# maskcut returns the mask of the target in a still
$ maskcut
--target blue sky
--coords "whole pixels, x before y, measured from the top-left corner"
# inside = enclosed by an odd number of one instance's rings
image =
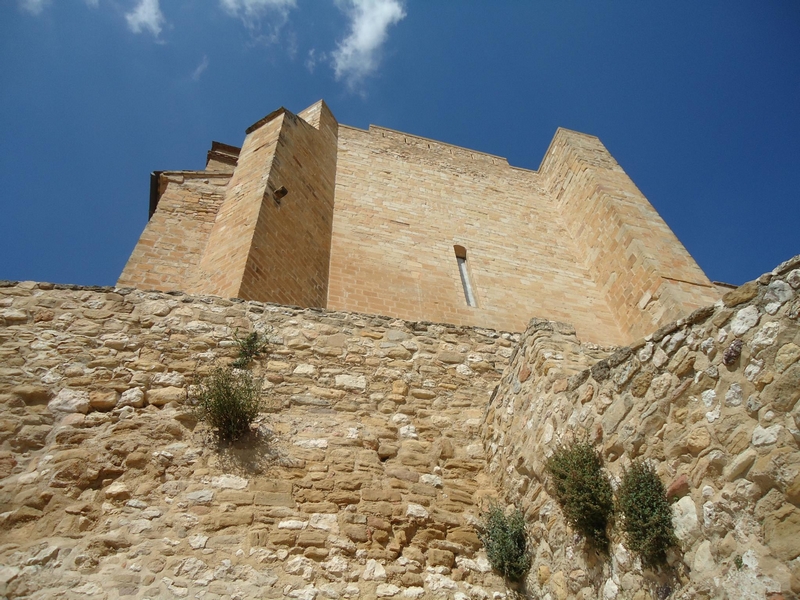
[[[276,0],[5,0],[0,6],[0,130],[3,142],[0,170],[0,279],[113,285],[146,223],[151,170],[202,169],[212,139],[239,146],[249,125],[281,105],[296,112],[324,97],[341,123],[365,128],[371,123],[507,157],[512,165],[535,169],[559,125],[598,136],[664,218],[710,278],[740,285],[800,251],[800,3],[795,0],[672,2],[612,1]]]

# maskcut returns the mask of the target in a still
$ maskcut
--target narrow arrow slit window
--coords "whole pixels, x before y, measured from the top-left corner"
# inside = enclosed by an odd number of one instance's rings
[[[470,279],[467,264],[466,249],[462,246],[454,246],[461,282],[467,305],[471,307],[476,307],[477,305],[472,285]]]

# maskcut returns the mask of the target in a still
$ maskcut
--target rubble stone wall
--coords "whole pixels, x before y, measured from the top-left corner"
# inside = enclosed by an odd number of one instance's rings
[[[534,561],[523,591],[528,597],[628,599],[794,596],[800,589],[800,411],[800,256],[627,348],[603,347],[578,340],[573,326],[534,318],[523,336],[486,329],[184,294],[0,281],[0,596],[12,598],[440,598],[502,598],[510,595],[502,579],[491,571],[475,529],[481,512],[494,499],[519,505],[527,516]],[[644,570],[615,527],[609,556],[587,552],[548,493],[544,462],[555,446],[585,434],[598,446],[615,486],[632,460],[651,460],[670,491],[678,540],[663,571]],[[251,367],[263,381],[265,407],[251,436],[235,446],[219,447],[191,408],[192,387],[216,365],[231,363],[237,354],[236,337],[255,331],[269,338],[269,351]]]
[[[533,548],[533,566],[526,583],[531,597],[570,598],[738,598],[795,597],[800,591],[800,375],[800,255],[758,279],[726,294],[718,304],[700,310],[585,368],[595,348],[580,344],[569,325],[538,320],[531,321],[486,413],[484,433],[492,483],[527,514]],[[556,446],[584,436],[597,445],[615,487],[632,460],[651,460],[673,501],[673,520],[679,544],[669,555],[669,567],[659,571],[643,569],[640,560],[627,549],[617,527],[613,529],[609,556],[587,551],[581,538],[569,528],[548,489],[545,461]]]
[[[473,526],[485,499],[497,496],[484,474],[485,456],[479,433],[484,409],[519,336],[487,330],[178,294],[5,282],[0,287],[0,596],[12,598],[195,598],[504,598],[504,582],[490,571]],[[185,402],[194,379],[236,356],[235,331],[259,331],[270,337],[269,355],[255,360],[252,371],[264,379],[266,409],[253,436],[238,446],[219,449]]]

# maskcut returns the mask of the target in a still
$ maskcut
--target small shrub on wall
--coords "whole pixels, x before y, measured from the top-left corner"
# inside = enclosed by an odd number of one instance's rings
[[[249,371],[232,369],[228,367],[217,367],[200,382],[196,408],[198,418],[211,426],[221,442],[234,442],[249,432],[252,424],[258,416],[261,406],[261,381],[253,377]]]
[[[592,545],[601,550],[606,550],[608,546],[607,526],[613,511],[613,492],[608,479],[602,469],[602,459],[588,441],[577,441],[567,446],[560,446],[547,461],[546,468],[551,477],[553,494],[560,506],[570,526],[583,534]]]
[[[243,338],[238,338],[238,330],[234,335],[235,341],[239,349],[238,356],[233,363],[233,366],[239,368],[247,368],[253,360],[267,351],[268,345],[268,340],[257,332],[252,332]]]
[[[666,551],[676,543],[670,506],[666,496],[665,487],[650,464],[643,462],[633,464],[624,474],[617,496],[619,510],[622,515],[622,528],[625,533],[629,548],[640,556],[644,564],[652,566],[663,564],[666,560]]]
[[[524,516],[520,510],[516,509],[508,517],[498,504],[492,504],[484,517],[479,536],[486,550],[488,559],[492,567],[505,578],[512,582],[517,582],[522,580],[529,569],[531,560],[527,545]]]

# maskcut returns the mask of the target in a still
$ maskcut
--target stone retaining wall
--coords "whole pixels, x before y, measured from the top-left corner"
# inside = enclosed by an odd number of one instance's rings
[[[524,335],[366,315],[140,290],[0,282],[0,595],[12,598],[455,598],[502,598],[508,594],[502,580],[491,571],[474,528],[482,508],[498,497],[520,505],[527,515],[535,559],[524,590],[531,598],[760,598],[775,593],[788,598],[800,591],[800,413],[794,404],[800,399],[800,256],[725,298],[623,350],[581,343],[570,325],[534,319]],[[548,493],[544,462],[556,444],[586,434],[599,447],[615,485],[631,460],[651,459],[674,500],[674,519],[679,543],[663,572],[645,571],[614,528],[610,557],[587,553]],[[250,438],[234,447],[217,448],[206,425],[197,423],[186,399],[198,378],[235,358],[235,334],[257,331],[269,338],[269,353],[251,366],[263,380],[265,408]]]
[[[306,310],[259,303],[130,290],[5,282],[0,287],[0,596],[15,598],[374,598],[504,598],[503,580],[491,573],[472,525],[485,497],[497,496],[484,474],[485,456],[479,433],[484,409],[519,335],[357,314]],[[263,377],[267,409],[248,442],[218,451],[204,425],[196,423],[185,401],[188,387],[214,365],[236,357],[235,331],[241,336],[254,330],[270,336],[269,356],[256,360],[252,370]]]
[[[484,433],[492,482],[527,514],[535,558],[526,584],[532,598],[739,598],[792,597],[800,591],[800,407],[800,294],[800,255],[762,277],[728,293],[717,305],[698,311],[585,369],[588,349],[581,345],[570,326],[535,319],[523,336],[485,417]],[[631,460],[651,460],[674,501],[674,522],[680,545],[669,556],[669,568],[660,572],[644,569],[614,528],[610,556],[587,553],[582,539],[566,525],[560,510],[549,493],[544,464],[556,445],[584,435],[597,445],[615,486]]]

